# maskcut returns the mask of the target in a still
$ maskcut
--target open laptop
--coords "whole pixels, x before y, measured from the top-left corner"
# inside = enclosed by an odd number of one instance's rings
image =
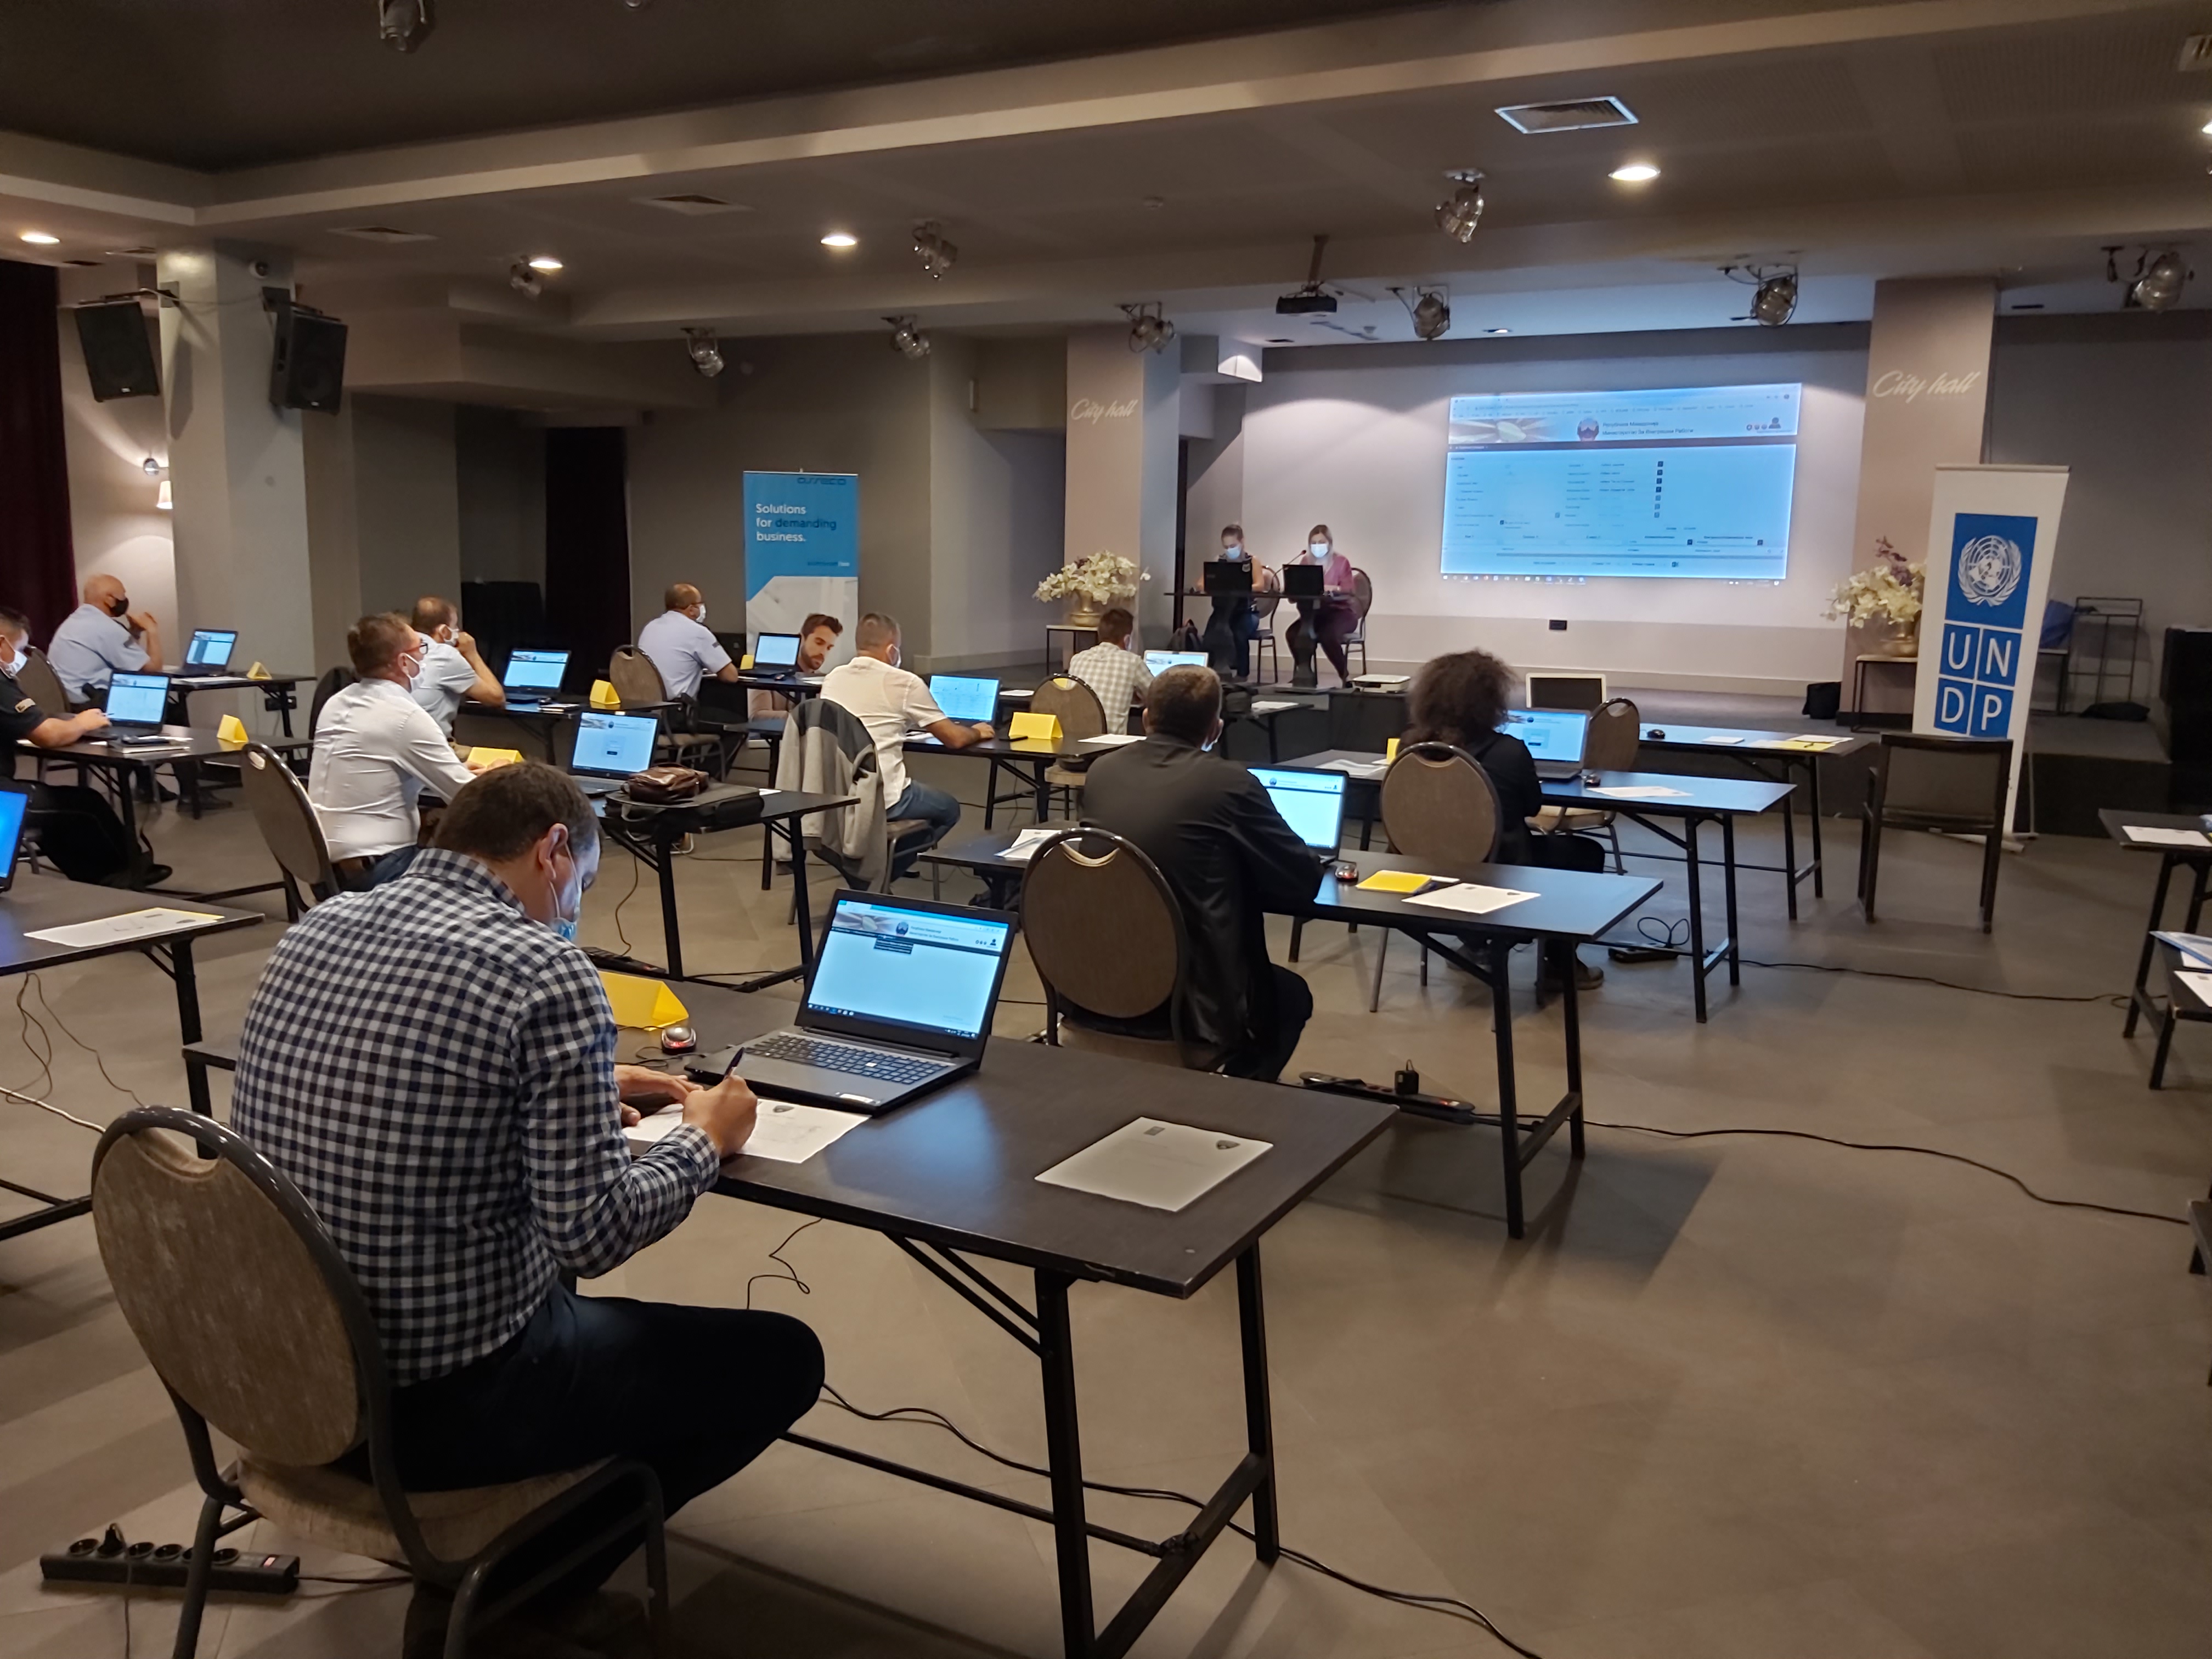
[[[564,678],[570,653],[565,650],[516,649],[511,653],[502,681],[509,709],[529,710],[541,708],[550,700],[546,694],[558,692]]]
[[[1286,563],[1280,571],[1285,596],[1293,598],[1321,598],[1325,592],[1325,570],[1320,564]]]
[[[1590,715],[1580,710],[1510,709],[1499,730],[1520,739],[1530,751],[1540,779],[1560,780],[1572,776],[1582,769]]]
[[[1203,591],[1209,595],[1250,593],[1254,587],[1253,567],[1248,560],[1224,560],[1205,561],[1201,572]]]
[[[0,893],[12,887],[17,858],[25,830],[32,786],[28,783],[0,779]]]
[[[117,672],[112,677],[103,707],[111,724],[96,738],[112,747],[152,746],[173,741],[164,733],[163,726],[171,684],[170,676]]]
[[[979,1067],[1018,920],[1012,913],[848,890],[837,892],[797,1024],[746,1043],[731,1067],[759,1093],[853,1111],[878,1113]]]
[[[630,775],[651,767],[659,723],[652,717],[587,710],[580,714],[576,738],[568,769],[586,797],[601,797],[620,789]]]
[[[928,684],[933,699],[949,719],[964,722],[992,722],[995,718],[1000,681],[994,678],[973,678],[939,674],[931,676]]]
[[[237,630],[199,629],[193,633],[185,653],[181,667],[188,674],[210,676],[221,674],[228,669],[239,637]]]
[[[1206,652],[1174,652],[1155,649],[1144,652],[1144,659],[1148,670],[1157,676],[1171,667],[1185,665],[1206,666],[1209,661]]]
[[[779,678],[794,676],[797,672],[801,640],[798,634],[765,633],[757,636],[753,646],[753,672]]]
[[[1284,768],[1250,768],[1288,826],[1323,863],[1334,863],[1339,858],[1348,777],[1340,771]]]

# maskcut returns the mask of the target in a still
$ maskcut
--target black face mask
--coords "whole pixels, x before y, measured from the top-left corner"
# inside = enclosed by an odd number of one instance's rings
[[[128,596],[117,596],[106,608],[111,617],[119,619],[127,614],[129,608]]]

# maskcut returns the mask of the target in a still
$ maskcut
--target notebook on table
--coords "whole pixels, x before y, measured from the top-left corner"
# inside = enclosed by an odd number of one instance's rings
[[[1203,590],[1208,595],[1229,595],[1250,593],[1254,586],[1253,568],[1249,562],[1239,560],[1215,560],[1204,562],[1201,574]]]
[[[928,682],[932,697],[948,719],[970,723],[989,723],[995,716],[1000,683],[996,678],[975,678],[939,674],[933,675]]]
[[[581,713],[568,769],[586,797],[601,797],[620,789],[632,775],[651,767],[659,725],[653,717],[620,714],[595,710]]]
[[[801,641],[799,635],[769,633],[758,635],[752,653],[754,672],[775,678],[788,678],[795,675]]]
[[[207,676],[219,675],[228,669],[239,636],[236,630],[200,629],[194,632],[187,646],[181,666],[187,674]]]
[[[1145,651],[1144,659],[1148,670],[1157,675],[1174,666],[1206,666],[1209,663],[1206,652],[1177,652],[1156,649]]]
[[[0,893],[8,890],[13,884],[15,866],[26,824],[32,784],[0,778]]]
[[[1575,775],[1582,769],[1590,715],[1579,710],[1510,709],[1499,731],[1520,739],[1531,753],[1540,779],[1563,780]]]
[[[164,732],[163,726],[171,686],[170,677],[158,674],[116,672],[112,677],[104,705],[110,724],[107,729],[98,734],[98,740],[115,748],[162,745],[175,741]]]
[[[518,649],[511,653],[502,680],[509,709],[527,711],[544,707],[550,700],[545,694],[560,690],[570,654],[567,650],[537,650]]]
[[[1285,598],[1319,598],[1323,596],[1325,589],[1325,571],[1320,564],[1294,563],[1285,564],[1280,573]]]
[[[1342,771],[1289,768],[1251,768],[1252,775],[1260,781],[1287,825],[1322,862],[1334,863],[1340,846],[1347,777]]]

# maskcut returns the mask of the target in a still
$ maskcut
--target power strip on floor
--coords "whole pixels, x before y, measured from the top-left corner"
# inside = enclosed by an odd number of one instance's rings
[[[125,1542],[118,1529],[111,1526],[103,1538],[79,1538],[63,1551],[40,1556],[41,1577],[49,1583],[130,1588],[183,1589],[191,1565],[189,1547],[177,1543]],[[210,1590],[283,1596],[296,1593],[300,1581],[300,1560],[295,1555],[243,1553],[233,1547],[216,1549],[210,1564]]]

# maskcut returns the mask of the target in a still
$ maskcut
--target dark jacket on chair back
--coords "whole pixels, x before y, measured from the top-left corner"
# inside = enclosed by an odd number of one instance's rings
[[[1267,911],[1295,908],[1314,897],[1322,873],[1317,858],[1287,826],[1260,783],[1243,766],[1176,738],[1156,735],[1106,753],[1089,768],[1084,797],[1084,821],[1127,837],[1152,860],[1180,902],[1188,935],[1186,1035],[1201,1044],[1235,1049],[1273,1024],[1273,991],[1263,923]]]

